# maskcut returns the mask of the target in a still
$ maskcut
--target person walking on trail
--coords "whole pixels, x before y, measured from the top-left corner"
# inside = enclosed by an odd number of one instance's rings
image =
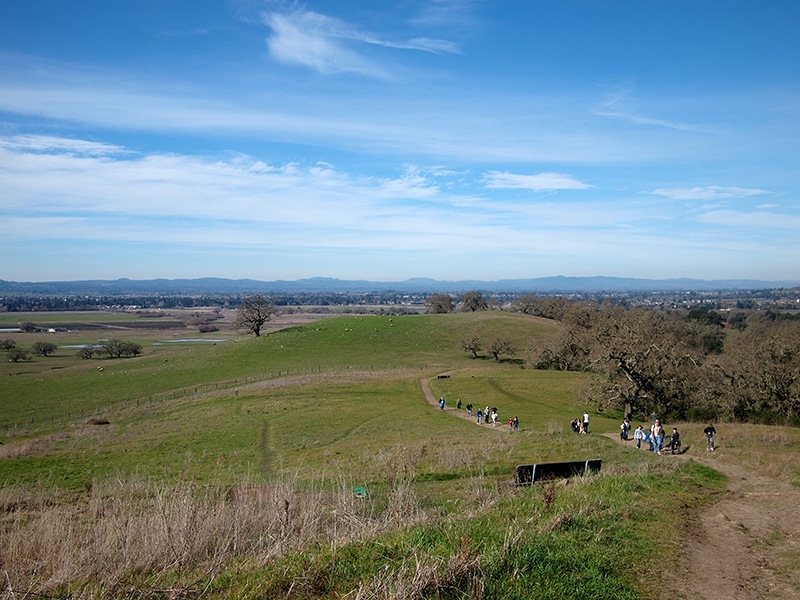
[[[477,411],[477,424],[479,424],[480,426],[482,419],[482,412],[480,408]]]
[[[445,405],[445,401],[443,397],[441,397],[439,402],[440,410],[442,410],[443,412]]]
[[[519,421],[518,417],[515,416],[513,422],[515,431],[518,431],[519,427]]]
[[[462,405],[461,399],[459,397],[457,400],[457,406],[456,404],[457,410],[460,410]]]
[[[584,431],[583,432],[587,434],[589,433],[589,417],[590,419],[588,412],[585,411],[583,417],[583,427]]]
[[[657,453],[657,454],[661,454],[661,450],[663,446],[664,435],[664,431],[662,426],[659,420],[656,420],[651,429],[651,436],[653,443],[653,451]]]
[[[509,426],[509,431],[510,433],[513,432],[513,426],[514,422],[513,418],[509,418],[508,424]]]
[[[620,438],[624,441],[628,441],[628,432],[630,428],[630,423],[626,417],[620,427],[621,429]]]
[[[468,403],[466,407],[468,414],[468,416],[472,416],[472,410],[473,406],[472,403]]]
[[[635,430],[634,435],[634,439],[636,442],[636,448],[640,450],[642,441],[645,439],[645,433],[642,425],[639,425],[637,429]]]
[[[497,412],[492,412],[492,415],[491,413],[493,427],[496,426],[497,419],[498,415]]]
[[[714,441],[714,435],[717,434],[713,424],[709,424],[704,430],[704,434],[706,435],[707,441],[707,450],[713,451],[715,450]]]
[[[677,451],[680,451],[680,446],[681,444],[680,439],[680,435],[676,428],[673,427],[670,442],[668,447],[673,454]]]

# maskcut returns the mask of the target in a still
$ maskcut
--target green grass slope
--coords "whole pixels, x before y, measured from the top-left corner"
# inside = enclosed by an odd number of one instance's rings
[[[455,346],[466,335],[511,338],[519,349],[552,333],[553,324],[506,312],[407,317],[343,317],[280,331],[264,338],[172,350],[165,364],[160,346],[133,360],[74,365],[52,372],[7,377],[16,387],[3,389],[4,411],[12,416],[30,405],[39,411],[95,406],[162,391],[282,370],[284,374],[226,389],[105,411],[106,425],[78,419],[9,432],[0,448],[0,506],[5,516],[0,534],[0,567],[6,575],[5,590],[78,598],[155,598],[178,597],[241,598],[637,598],[654,569],[663,567],[652,531],[679,531],[692,507],[702,505],[722,482],[712,471],[621,446],[601,435],[574,435],[567,424],[584,409],[577,404],[585,374],[527,371],[512,362],[470,358]],[[508,484],[518,463],[602,458],[603,473],[561,485],[516,488]],[[446,368],[452,378],[431,381],[435,396],[497,406],[502,417],[519,416],[521,432],[478,425],[450,409],[444,412],[426,403],[419,381]],[[617,419],[592,411],[592,431],[616,431]],[[234,501],[229,488],[245,484],[261,495]],[[355,488],[364,488],[369,497],[355,497]]]
[[[498,336],[513,340],[522,353],[530,342],[553,334],[555,327],[547,321],[510,313],[492,312],[488,313],[387,317],[340,317],[282,330],[260,338],[220,335],[231,341],[216,343],[152,345],[154,333],[145,338],[143,355],[135,358],[82,360],[75,357],[76,349],[60,349],[57,356],[26,363],[0,363],[0,426],[62,419],[81,410],[88,412],[115,403],[128,402],[166,395],[173,397],[199,388],[206,391],[216,383],[232,385],[234,379],[257,376],[269,377],[288,372],[330,371],[347,368],[381,369],[391,365],[417,365],[434,369],[440,366],[464,364],[469,357],[456,349],[457,340],[468,335],[483,335],[488,341]],[[96,343],[96,336],[72,341],[72,343]]]

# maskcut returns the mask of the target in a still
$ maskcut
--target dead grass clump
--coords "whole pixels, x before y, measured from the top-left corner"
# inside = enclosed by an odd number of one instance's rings
[[[0,489],[0,505],[16,516],[5,520],[0,533],[0,572],[8,573],[7,590],[51,594],[70,589],[73,598],[114,598],[124,595],[147,595],[156,582],[169,581],[174,587],[191,586],[199,574],[209,577],[231,562],[265,565],[279,557],[313,545],[336,546],[368,539],[388,530],[428,522],[436,516],[427,515],[411,486],[417,467],[425,452],[423,448],[400,449],[393,460],[387,455],[386,460],[398,467],[388,472],[380,494],[360,499],[343,479],[336,490],[300,489],[295,480],[224,487],[201,487],[189,481],[167,482],[141,477],[125,479],[119,476],[95,482],[85,490],[84,500],[32,505],[33,495],[18,489]]]
[[[27,440],[11,444],[5,444],[0,447],[0,458],[16,458],[28,456],[36,453],[37,449],[41,447],[39,440]]]
[[[446,470],[473,469],[476,464],[476,450],[470,446],[462,444],[438,449],[435,453],[435,457],[437,469],[442,470]]]
[[[548,435],[561,435],[563,432],[563,427],[561,423],[556,421],[550,420],[547,425],[548,431]]]
[[[47,452],[54,448],[60,442],[71,437],[69,433],[63,432],[59,432],[27,440],[17,441],[0,446],[0,458],[19,458]]]
[[[463,539],[459,551],[450,556],[447,560],[429,556],[420,556],[414,550],[413,561],[408,559],[402,567],[385,571],[359,587],[353,594],[354,600],[374,599],[379,600],[414,600],[427,597],[437,597],[445,593],[463,590],[465,581],[471,582],[472,592],[471,597],[479,598],[483,596],[482,591],[483,575],[481,565],[481,557],[470,544],[469,540]]]
[[[86,422],[87,425],[108,425],[111,423],[108,419],[100,417],[90,417]]]
[[[407,526],[422,523],[428,521],[428,516],[422,508],[413,488],[413,482],[420,469],[422,463],[429,454],[428,447],[424,445],[409,447],[403,446],[385,450],[376,455],[375,460],[378,466],[378,472],[385,473],[385,500],[380,516],[381,528],[390,528]]]
[[[7,513],[24,511],[32,507],[35,503],[35,499],[30,491],[19,488],[14,488],[0,487],[0,512]]]

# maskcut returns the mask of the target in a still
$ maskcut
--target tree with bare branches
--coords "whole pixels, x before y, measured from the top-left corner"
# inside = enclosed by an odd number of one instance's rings
[[[275,313],[275,300],[269,296],[259,294],[255,294],[244,298],[239,309],[236,321],[237,327],[246,329],[257,337],[261,336],[261,331],[265,323],[271,320]]]
[[[495,360],[499,360],[500,355],[505,355],[514,356],[516,352],[516,349],[513,343],[509,340],[501,338],[497,338],[493,341],[492,341],[488,348],[489,353],[493,356]]]
[[[459,341],[458,348],[463,351],[467,351],[472,353],[472,358],[479,358],[477,353],[481,348],[482,344],[480,338],[473,336],[472,337],[466,338]]]

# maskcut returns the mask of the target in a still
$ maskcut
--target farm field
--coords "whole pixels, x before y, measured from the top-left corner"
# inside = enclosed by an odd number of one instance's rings
[[[165,337],[138,330],[123,339],[139,340],[145,349],[138,358],[80,360],[70,352],[2,366],[2,424],[18,423],[0,431],[0,560],[7,575],[1,598],[21,597],[26,590],[55,597],[152,598],[185,597],[232,598],[650,598],[648,584],[680,561],[681,535],[652,536],[650,531],[689,532],[695,512],[716,501],[727,482],[719,472],[697,462],[661,457],[614,442],[620,418],[579,404],[588,374],[523,370],[519,362],[525,347],[553,335],[555,324],[515,313],[481,313],[399,317],[356,315],[292,324],[260,338],[239,335],[229,326],[206,336],[230,341],[148,345]],[[747,468],[773,463],[772,476],[795,482],[798,438],[793,430],[741,426],[735,436],[752,440],[749,453],[725,438],[730,450],[713,458]],[[516,464],[602,458],[600,475],[526,488],[510,486]],[[466,336],[511,338],[519,350],[515,358],[497,361],[456,350],[458,340]],[[478,425],[454,409],[457,398],[481,406],[497,406],[501,420],[519,416],[520,432]],[[568,422],[589,408],[592,434],[573,435]],[[426,403],[420,382],[431,377],[430,392],[448,401],[445,412]],[[701,426],[680,424],[687,441],[699,437]],[[182,329],[177,337],[203,337]],[[697,445],[687,455],[704,458]],[[774,461],[778,440],[783,459]]]

